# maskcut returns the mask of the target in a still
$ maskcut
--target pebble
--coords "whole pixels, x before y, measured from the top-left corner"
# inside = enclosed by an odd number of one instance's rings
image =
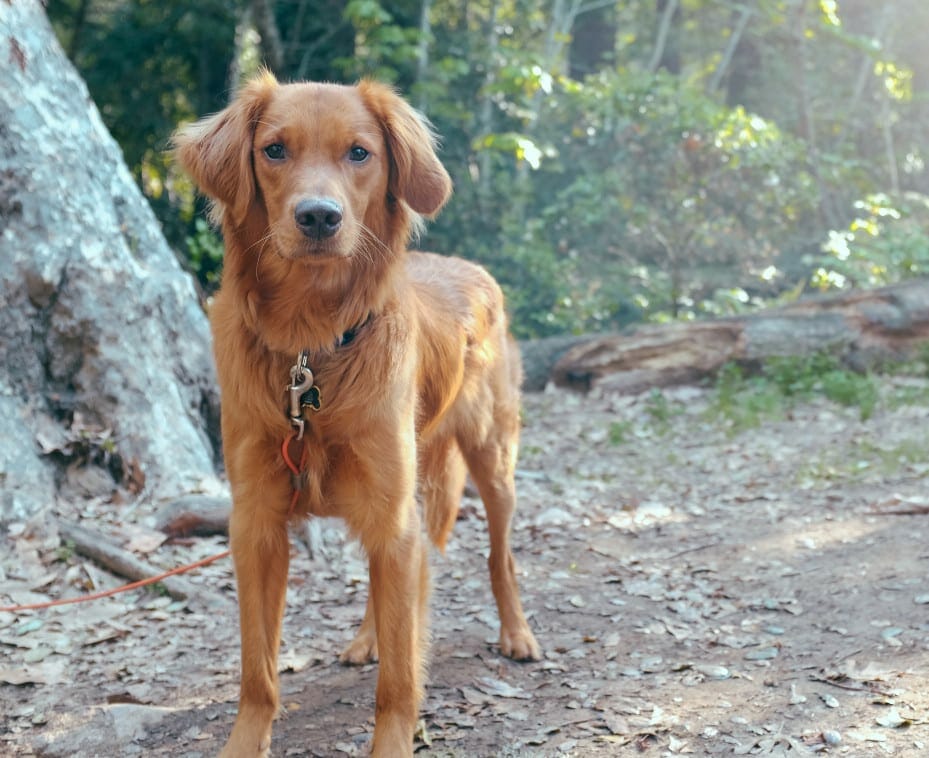
[[[35,663],[43,661],[43,660],[54,652],[50,647],[40,646],[26,652],[23,657],[24,662],[29,663]]]
[[[752,650],[744,655],[744,659],[755,661],[770,660],[776,658],[778,654],[778,648],[774,647],[768,647]]]
[[[651,656],[641,660],[640,665],[641,670],[646,673],[656,673],[664,670],[663,659],[659,656]]]
[[[834,746],[841,743],[841,736],[839,732],[832,730],[828,730],[823,732],[822,736],[824,741],[828,745]]]
[[[712,665],[705,664],[695,666],[694,669],[709,679],[720,680],[724,680],[730,678],[731,674],[728,668],[720,665]]]

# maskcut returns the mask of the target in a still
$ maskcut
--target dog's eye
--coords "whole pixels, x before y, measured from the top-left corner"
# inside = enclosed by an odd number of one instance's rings
[[[349,157],[352,162],[362,162],[366,160],[369,155],[369,151],[358,145],[354,145],[349,152]]]
[[[285,150],[283,145],[279,143],[274,143],[265,147],[263,150],[267,157],[272,160],[280,160],[284,158]]]

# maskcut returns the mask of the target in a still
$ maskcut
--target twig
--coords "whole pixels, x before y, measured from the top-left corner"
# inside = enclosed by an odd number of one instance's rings
[[[849,691],[858,692],[875,692],[881,694],[886,694],[885,690],[878,686],[876,682],[868,682],[855,685],[844,684],[825,677],[809,675],[809,680],[824,683],[837,688]]]
[[[908,505],[902,508],[895,508],[893,507],[885,509],[872,508],[871,512],[875,515],[893,516],[906,515],[925,515],[929,514],[929,505]]]

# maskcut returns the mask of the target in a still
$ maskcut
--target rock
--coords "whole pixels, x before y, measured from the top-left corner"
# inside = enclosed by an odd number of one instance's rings
[[[134,464],[151,491],[166,497],[195,489],[199,481],[214,474],[219,399],[213,378],[208,326],[191,277],[185,273],[165,241],[153,213],[124,164],[121,151],[104,126],[86,88],[57,43],[40,3],[0,3],[0,26],[17,53],[0,56],[0,255],[0,467],[0,521],[22,518],[51,502],[56,471],[67,462],[59,449],[43,457],[49,438],[48,419],[68,431],[77,418],[84,429],[112,430],[110,456],[117,455],[127,468]]]
[[[110,755],[114,745],[120,745],[122,756],[133,746],[132,742],[144,739],[150,729],[175,712],[171,709],[132,704],[114,704],[106,706],[76,709],[67,713],[57,714],[49,718],[49,726],[32,746],[40,754],[47,757],[87,755]],[[141,753],[140,748],[133,751]]]

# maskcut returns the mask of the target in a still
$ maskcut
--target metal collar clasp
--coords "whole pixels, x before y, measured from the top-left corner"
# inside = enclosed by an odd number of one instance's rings
[[[304,408],[309,407],[315,411],[319,411],[321,406],[320,392],[318,387],[314,384],[314,376],[312,371],[308,366],[308,351],[302,351],[297,357],[295,364],[290,369],[291,382],[288,388],[289,405],[288,410],[288,417],[292,426],[294,427],[297,440],[302,440],[305,430]]]

